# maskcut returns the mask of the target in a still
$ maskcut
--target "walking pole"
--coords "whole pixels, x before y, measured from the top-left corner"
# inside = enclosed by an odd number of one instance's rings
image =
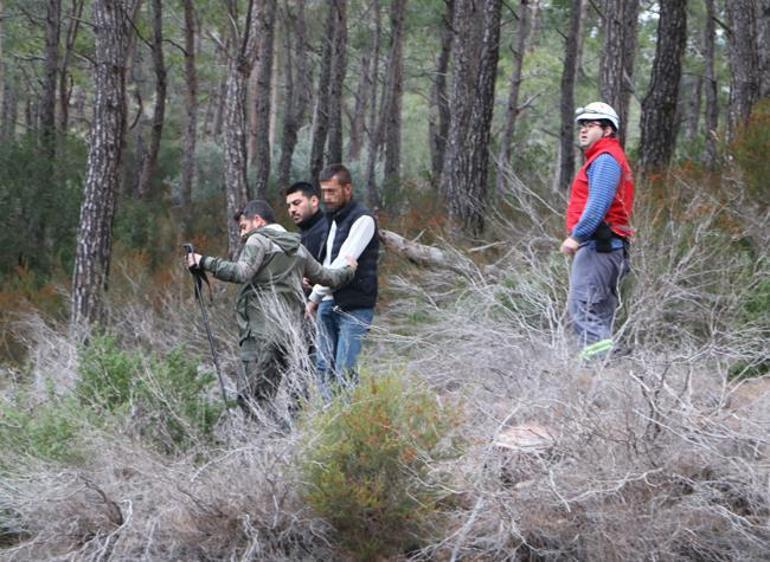
[[[196,299],[198,302],[201,310],[203,321],[208,339],[211,353],[215,367],[226,412],[228,408],[227,397],[219,363],[218,358],[214,345],[213,338],[208,319],[207,311],[202,298],[201,289],[204,281],[208,284],[208,280],[204,272],[198,265],[188,266],[188,269],[193,277],[194,281],[194,290]],[[194,253],[193,245],[186,242],[183,246],[187,255]]]

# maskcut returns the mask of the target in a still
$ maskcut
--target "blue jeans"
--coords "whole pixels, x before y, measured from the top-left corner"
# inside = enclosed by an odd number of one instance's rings
[[[362,339],[370,327],[374,312],[372,308],[363,308],[343,311],[336,307],[333,300],[323,300],[318,307],[317,316],[318,339],[316,361],[316,366],[320,380],[321,389],[325,397],[330,397],[330,382],[333,381],[342,386],[352,386],[357,381],[354,369],[362,344]]]

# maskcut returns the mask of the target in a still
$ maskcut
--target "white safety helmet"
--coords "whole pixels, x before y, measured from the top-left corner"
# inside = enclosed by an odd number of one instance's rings
[[[593,102],[583,107],[579,107],[576,111],[575,123],[582,121],[599,120],[607,120],[612,123],[616,131],[619,129],[619,118],[615,110],[609,105],[603,102]]]

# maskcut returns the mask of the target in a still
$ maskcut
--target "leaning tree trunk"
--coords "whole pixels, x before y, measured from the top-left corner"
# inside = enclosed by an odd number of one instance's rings
[[[406,8],[406,0],[394,0],[391,6],[391,49],[388,61],[388,82],[389,92],[387,96],[387,104],[382,106],[386,112],[383,116],[386,121],[385,132],[385,149],[384,184],[391,187],[397,187],[400,183],[401,142],[402,122],[403,74],[403,64],[404,17]]]
[[[513,55],[513,67],[509,84],[509,95],[506,109],[504,125],[500,141],[498,157],[498,170],[496,179],[497,193],[504,193],[506,181],[512,172],[511,161],[512,154],[511,146],[515,130],[515,125],[518,112],[519,95],[522,78],[522,71],[528,31],[530,11],[529,0],[521,0],[516,35],[516,43]]]
[[[235,257],[239,250],[240,240],[238,225],[231,219],[237,211],[248,199],[246,137],[247,139],[246,102],[246,94],[248,81],[254,61],[257,43],[254,31],[254,0],[249,0],[242,30],[238,28],[237,15],[233,1],[228,3],[230,14],[230,48],[224,104],[224,113],[225,189],[228,224],[228,247],[230,258]]]
[[[450,220],[467,233],[478,235],[483,230],[486,209],[489,137],[494,104],[494,93],[499,47],[501,0],[485,0],[479,3],[472,0],[456,0],[453,28],[457,36],[453,46],[454,71],[450,109],[452,117],[449,132],[447,150],[440,188],[448,201]]]
[[[195,35],[196,31],[195,20],[195,14],[193,0],[183,0],[184,18],[185,23],[184,30],[185,35],[184,52],[185,100],[186,119],[183,146],[183,151],[181,169],[181,203],[186,206],[192,202],[192,192],[195,175],[195,156],[197,137],[197,113],[198,109],[197,90],[196,53]]]
[[[144,197],[150,192],[150,185],[156,171],[159,150],[164,126],[167,85],[167,75],[164,58],[163,47],[162,12],[162,0],[152,0],[153,10],[153,34],[152,55],[155,78],[155,98],[149,148],[143,159],[141,173],[137,191],[138,197]]]
[[[311,181],[316,183],[319,174],[324,165],[324,151],[328,135],[329,113],[329,86],[332,68],[332,60],[336,13],[335,5],[328,5],[327,19],[322,41],[323,45],[320,71],[317,84],[315,106],[314,110],[310,160],[309,164]]]
[[[47,6],[46,21],[44,74],[41,104],[41,140],[46,163],[51,164],[55,155],[56,107],[57,77],[60,53],[59,44],[61,24],[61,0],[49,0]]]
[[[703,43],[705,71],[705,99],[706,103],[705,112],[705,140],[703,156],[703,160],[707,168],[714,170],[717,164],[717,136],[719,110],[717,92],[717,81],[715,69],[715,43],[716,29],[714,0],[705,0],[707,14],[703,38]]]
[[[650,89],[642,103],[641,134],[639,164],[643,174],[664,168],[668,165],[674,152],[676,142],[677,120],[677,110],[682,64],[687,36],[687,9],[686,2],[681,0],[661,0],[656,50],[652,71]]]
[[[731,0],[726,3],[726,12],[730,32],[728,37],[730,70],[731,74],[730,99],[728,111],[728,141],[733,139],[737,128],[746,124],[750,116],[753,104],[759,99],[760,85],[759,63],[757,50],[756,33],[755,0]]]
[[[274,32],[276,5],[276,0],[267,0],[262,3],[259,16],[256,20],[258,32],[258,63],[256,69],[256,86],[254,98],[254,120],[251,133],[254,144],[254,157],[251,165],[254,171],[255,180],[252,198],[264,198],[267,190],[271,166],[271,144],[268,132],[269,128],[271,107],[271,87],[273,70]]]
[[[582,0],[572,0],[571,7],[569,29],[565,42],[565,50],[564,65],[561,78],[561,91],[560,110],[561,116],[558,185],[560,190],[567,191],[575,171],[575,135],[574,112],[575,106],[574,97],[579,55],[583,4]]]
[[[120,181],[119,176],[126,122],[126,103],[125,84],[126,60],[132,27],[129,18],[134,14],[137,0],[94,0],[92,12],[96,41],[94,83],[94,115],[90,136],[90,145],[77,241],[71,303],[71,324],[74,334],[79,335],[87,326],[104,319],[104,294],[107,289],[111,254],[111,231]]]
[[[329,84],[328,122],[328,162],[333,163],[341,163],[343,156],[343,133],[342,126],[343,85],[345,80],[347,61],[346,51],[347,47],[347,0],[334,0],[332,8],[334,15],[334,38],[332,48],[332,57],[331,78]]]
[[[600,96],[603,101],[610,104],[616,111],[620,119],[619,139],[624,145],[627,128],[630,98],[633,91],[633,75],[637,36],[637,26],[639,7],[639,0],[603,0],[603,31],[604,37],[600,63]]]
[[[443,165],[446,142],[450,121],[449,102],[447,92],[447,78],[453,37],[452,26],[452,18],[454,0],[444,0],[446,8],[445,14],[442,18],[440,48],[436,63],[436,68],[431,87],[431,108],[429,118],[429,139],[431,158],[431,184],[436,188],[440,183],[440,178]]]

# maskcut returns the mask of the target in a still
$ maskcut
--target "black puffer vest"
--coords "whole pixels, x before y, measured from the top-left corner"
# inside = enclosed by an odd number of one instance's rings
[[[343,311],[361,308],[373,308],[376,302],[377,294],[377,264],[379,253],[379,239],[376,229],[373,237],[358,259],[358,266],[353,280],[342,288],[335,291],[334,296],[335,305],[340,307]],[[371,212],[355,200],[352,200],[342,208],[331,214],[330,219],[336,223],[336,231],[331,254],[331,261],[337,258],[341,246],[346,239],[354,222],[362,216],[374,217]],[[324,246],[323,253],[327,250]]]

